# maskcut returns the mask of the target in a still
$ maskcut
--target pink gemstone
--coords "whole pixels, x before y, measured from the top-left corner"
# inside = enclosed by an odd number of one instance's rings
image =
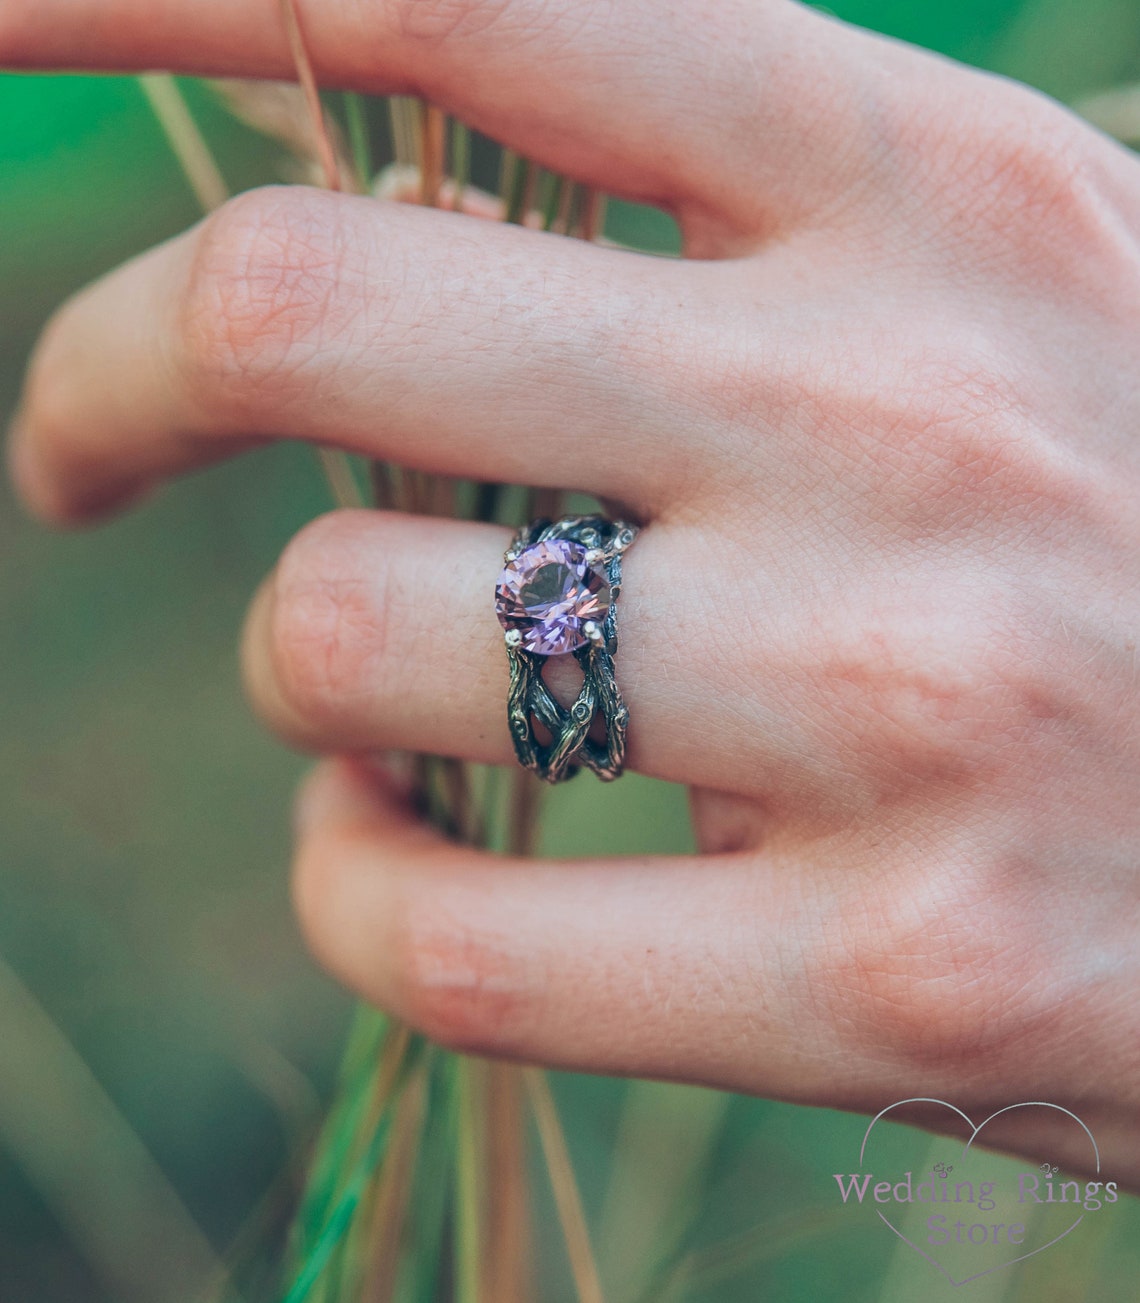
[[[588,642],[582,627],[589,620],[601,625],[610,607],[610,587],[605,577],[586,564],[586,548],[568,540],[549,540],[529,546],[505,566],[496,584],[495,605],[498,618],[505,630],[517,629],[522,635],[522,648],[545,657],[573,651]]]

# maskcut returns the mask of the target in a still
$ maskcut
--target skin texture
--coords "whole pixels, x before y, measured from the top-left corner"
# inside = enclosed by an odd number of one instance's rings
[[[699,856],[543,862],[502,858],[449,844],[414,819],[398,786],[351,755],[404,747],[510,764],[504,651],[488,598],[506,531],[381,513],[335,513],[302,530],[255,601],[244,639],[249,694],[271,728],[326,755],[298,802],[295,896],[314,953],[345,982],[451,1047],[584,1070],[654,1075],[871,1113],[904,1096],[941,1096],[981,1117],[1027,1098],[1070,1107],[1097,1133],[1107,1177],[1140,1188],[1140,876],[1140,709],[1136,649],[1140,607],[1140,164],[1045,99],[776,0],[573,0],[307,0],[302,17],[326,84],[423,94],[546,164],[677,215],[690,260],[659,260],[442,212],[297,189],[256,191],[94,285],[60,310],[35,353],[11,447],[13,475],[31,509],[60,524],[96,519],[168,476],[274,434],[324,442],[422,469],[593,491],[645,525],[626,563],[619,673],[631,712],[631,767],[691,786]],[[9,0],[0,7],[0,63],[288,75],[287,52],[268,0]],[[1087,1166],[1083,1137],[1021,1116],[986,1128],[988,1142]]]

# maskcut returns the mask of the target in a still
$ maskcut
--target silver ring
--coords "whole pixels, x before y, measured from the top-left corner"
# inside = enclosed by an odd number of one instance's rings
[[[508,723],[519,763],[550,783],[563,781],[586,766],[605,782],[618,778],[623,771],[629,714],[616,683],[613,660],[617,647],[616,617],[623,555],[639,532],[635,526],[596,515],[567,516],[555,522],[543,518],[521,528],[504,556],[505,565],[495,587],[495,611],[504,630],[509,666]],[[548,657],[573,653],[583,671],[583,684],[569,709],[557,701],[542,678]],[[588,736],[597,718],[604,724],[604,741]],[[535,734],[536,720],[551,736],[546,745]]]

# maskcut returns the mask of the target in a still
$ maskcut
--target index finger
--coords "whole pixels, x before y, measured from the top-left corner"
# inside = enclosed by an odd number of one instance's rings
[[[707,228],[709,252],[722,253],[791,224],[822,208],[828,208],[874,156],[880,98],[892,92],[882,67],[921,57],[784,0],[722,0],[662,5],[648,0],[295,0],[321,82],[367,91],[421,95],[544,165],[619,195],[665,207],[678,215],[698,254]],[[0,65],[138,69],[157,67],[196,74],[291,78],[293,68],[277,0],[10,0],[0,8]]]

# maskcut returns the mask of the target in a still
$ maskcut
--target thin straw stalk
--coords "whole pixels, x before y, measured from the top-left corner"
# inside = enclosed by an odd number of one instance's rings
[[[173,77],[166,74],[145,74],[138,77],[139,84],[176,158],[197,201],[203,212],[209,212],[223,204],[229,196],[229,191],[221,172]]]
[[[326,186],[332,190],[342,189],[338,160],[325,121],[315,77],[294,0],[279,0],[280,10],[293,64],[306,101],[314,133],[314,150],[323,170]]]
[[[579,1303],[604,1303],[600,1281],[578,1187],[556,1105],[545,1072],[532,1068],[521,1069],[544,1154],[578,1297]]]
[[[229,197],[229,191],[219,168],[186,103],[173,78],[164,74],[144,74],[137,79],[158,122],[203,212],[208,213],[221,206]],[[348,457],[336,449],[317,448],[317,457],[337,506],[355,508],[363,507],[365,502]],[[290,0],[282,0],[283,8],[291,10]]]

